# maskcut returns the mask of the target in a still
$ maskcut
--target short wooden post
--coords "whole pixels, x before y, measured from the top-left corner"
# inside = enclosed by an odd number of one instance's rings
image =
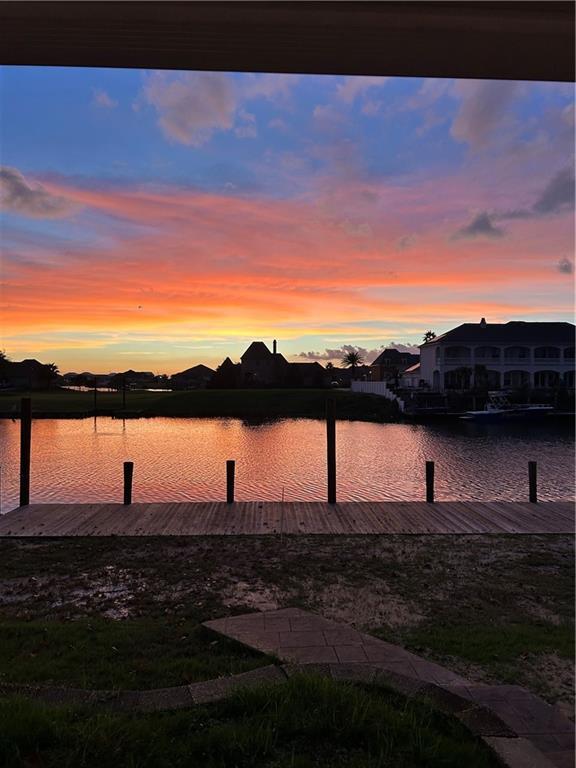
[[[124,464],[124,486],[123,501],[124,505],[130,505],[132,502],[132,491],[133,475],[134,463],[127,460]]]
[[[20,428],[20,491],[19,502],[20,506],[27,506],[30,502],[30,473],[31,451],[31,424],[32,420],[31,407],[31,398],[21,398]]]
[[[537,462],[533,461],[529,461],[528,464],[529,486],[529,502],[533,503],[537,503]]]
[[[228,504],[234,503],[234,496],[235,474],[235,460],[226,460],[226,500]]]
[[[122,408],[124,412],[126,409],[126,378],[124,375],[122,378]]]
[[[429,503],[434,503],[434,483],[435,465],[434,461],[426,461],[426,501]]]
[[[95,384],[94,386],[93,393],[94,413],[95,417],[97,414],[97,389]]]
[[[328,397],[326,403],[326,419],[327,441],[327,496],[329,504],[336,504],[336,459],[335,400],[333,397]]]

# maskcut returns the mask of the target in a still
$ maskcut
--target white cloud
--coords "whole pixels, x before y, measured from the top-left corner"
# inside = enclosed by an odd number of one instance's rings
[[[333,131],[341,126],[344,121],[344,116],[339,110],[332,105],[328,104],[318,105],[313,109],[313,116],[314,122],[317,128],[322,131]]]
[[[273,100],[284,100],[288,98],[293,88],[301,78],[301,75],[293,74],[271,73],[269,74],[253,74],[245,75],[241,82],[241,88],[243,96],[247,100],[262,98]]]
[[[354,102],[358,96],[364,95],[370,89],[383,86],[389,78],[376,76],[350,76],[345,78],[343,82],[339,83],[337,87],[337,95],[339,99],[346,103],[350,104]]]
[[[283,119],[279,118],[274,118],[268,123],[268,127],[277,129],[281,131],[286,131],[288,127],[286,123]]]
[[[52,194],[40,184],[27,181],[23,175],[16,168],[0,167],[0,204],[2,208],[10,212],[34,218],[60,218],[71,214],[75,209],[73,203],[64,197]]]
[[[365,102],[362,107],[361,110],[362,113],[367,116],[374,116],[379,113],[383,105],[383,101],[375,101],[371,100]]]
[[[172,75],[162,72],[156,72],[149,76],[143,88],[143,99],[157,110],[160,128],[168,138],[187,145],[200,146],[208,141],[216,130],[229,130],[233,127],[237,105],[238,95],[230,78],[223,73],[195,73],[189,72]]]
[[[93,89],[93,95],[92,104],[97,107],[107,109],[111,109],[115,108],[118,104],[118,102],[110,97],[110,96],[105,90],[101,89]]]
[[[239,111],[239,116],[243,123],[236,127],[235,132],[236,136],[240,138],[256,138],[258,134],[255,115],[242,109]]]

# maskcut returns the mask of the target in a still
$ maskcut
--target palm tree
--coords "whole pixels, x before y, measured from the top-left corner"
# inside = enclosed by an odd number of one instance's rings
[[[423,339],[424,343],[431,341],[436,338],[436,334],[435,332],[431,330],[427,330],[424,335]]]
[[[51,388],[53,382],[57,379],[59,374],[59,370],[57,364],[53,363],[49,363],[44,366],[46,370],[48,379],[48,388]]]
[[[341,362],[344,367],[352,367],[352,378],[355,379],[355,371],[357,366],[363,364],[363,359],[359,352],[355,351],[349,351],[342,357]]]

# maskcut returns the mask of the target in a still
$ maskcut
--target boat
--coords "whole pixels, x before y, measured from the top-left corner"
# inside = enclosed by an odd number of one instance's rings
[[[554,411],[554,407],[546,404],[511,404],[509,398],[505,393],[497,392],[488,392],[489,397],[484,410],[468,411],[461,417],[462,419],[486,423],[507,421],[510,420],[524,420],[538,418],[545,416]]]

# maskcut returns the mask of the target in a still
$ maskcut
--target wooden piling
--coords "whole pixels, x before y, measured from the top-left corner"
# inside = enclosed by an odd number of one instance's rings
[[[235,470],[235,460],[226,460],[226,500],[228,504],[234,503]]]
[[[537,462],[533,461],[529,461],[528,464],[529,490],[529,502],[533,503],[537,503]]]
[[[21,398],[20,426],[20,489],[19,502],[20,506],[25,506],[30,504],[30,472],[31,450],[31,424],[32,420],[31,407],[31,398]]]
[[[132,493],[133,475],[134,463],[127,460],[124,464],[124,486],[123,501],[124,505],[130,505],[132,502]]]
[[[329,504],[336,504],[336,458],[335,401],[334,397],[328,397],[326,403],[326,419],[327,441],[327,499]]]
[[[435,465],[434,461],[426,461],[426,501],[429,503],[434,503],[434,483]]]
[[[96,386],[94,386],[93,393],[94,414],[96,417],[97,413],[97,390]]]

